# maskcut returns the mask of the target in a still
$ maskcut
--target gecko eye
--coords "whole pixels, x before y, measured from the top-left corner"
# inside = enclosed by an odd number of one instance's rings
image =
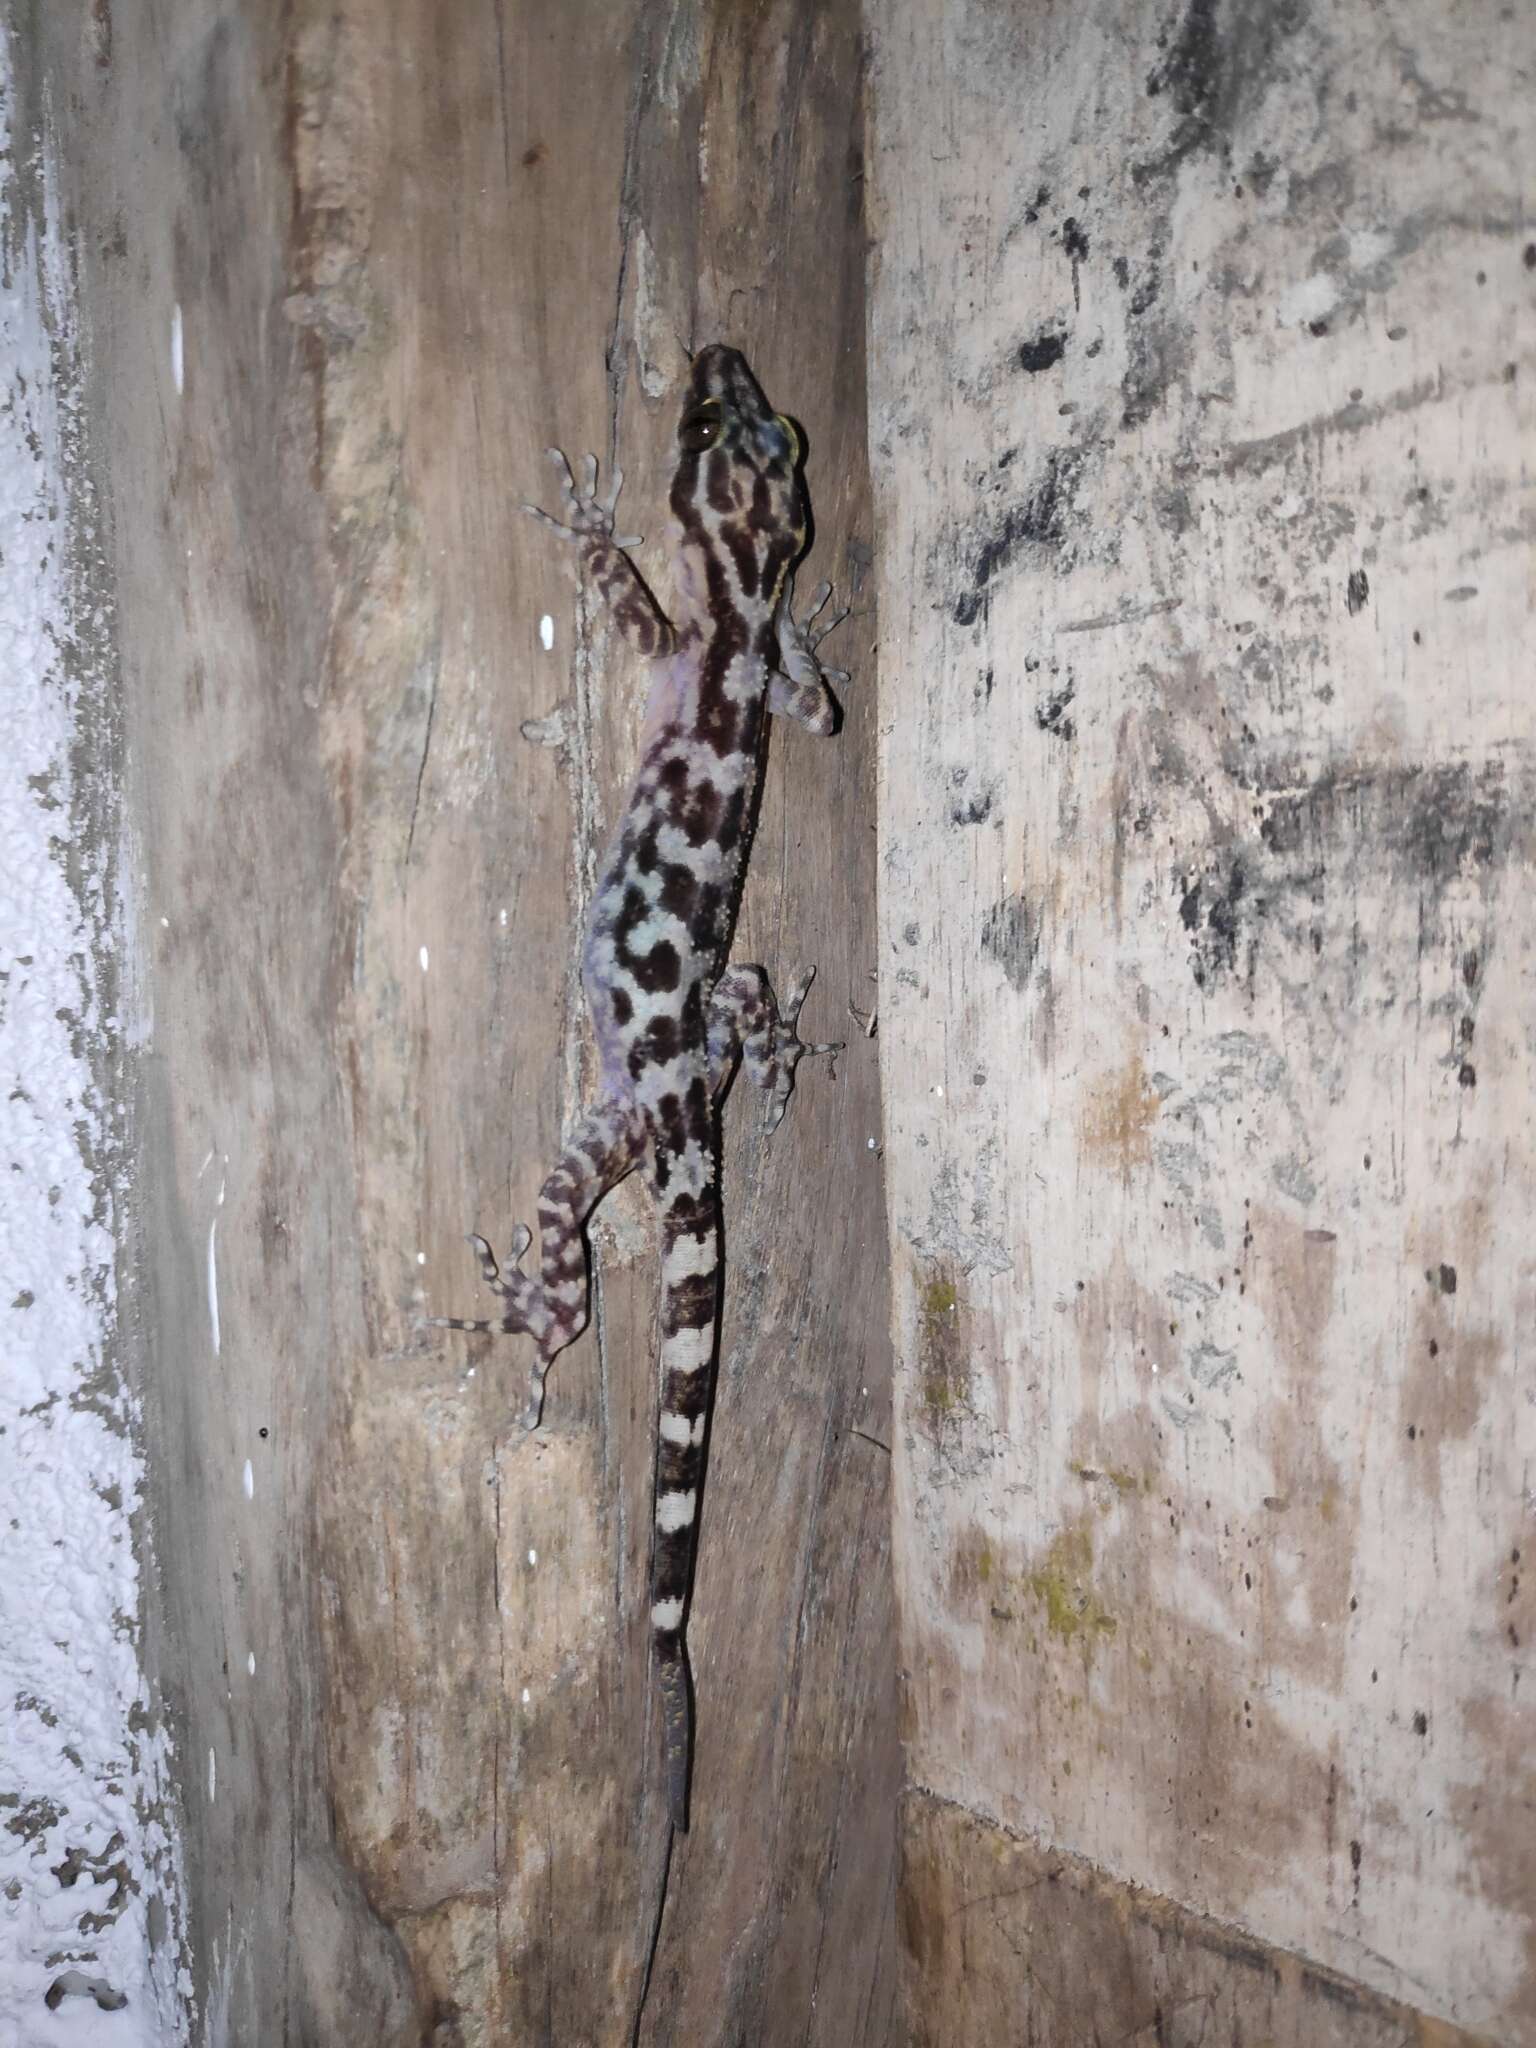
[[[716,444],[721,435],[723,423],[718,409],[701,407],[684,417],[679,428],[678,436],[681,447],[690,452],[701,452]]]

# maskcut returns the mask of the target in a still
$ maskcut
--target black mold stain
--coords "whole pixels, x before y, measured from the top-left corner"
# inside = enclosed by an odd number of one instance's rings
[[[1163,54],[1148,75],[1145,88],[1149,97],[1166,96],[1179,117],[1162,155],[1133,167],[1132,180],[1139,184],[1170,173],[1195,152],[1210,150],[1228,157],[1234,133],[1247,107],[1276,81],[1278,46],[1296,32],[1307,19],[1307,0],[1235,0],[1224,28],[1219,22],[1216,0],[1189,0],[1176,27],[1158,38]],[[1256,160],[1246,175],[1261,197],[1274,170]]]
[[[1049,368],[1061,360],[1066,348],[1065,337],[1047,331],[1040,334],[1034,340],[1021,344],[1018,354],[1019,365],[1028,373],[1036,374]]]
[[[1188,493],[1182,486],[1170,484],[1161,486],[1154,490],[1152,500],[1155,515],[1164,531],[1175,537],[1187,532],[1195,523],[1195,515]]]
[[[952,826],[964,827],[980,825],[986,821],[991,814],[996,794],[995,787],[990,786],[967,797],[956,797],[951,803],[947,819]]]
[[[1456,1268],[1452,1265],[1442,1262],[1437,1271],[1430,1274],[1432,1283],[1437,1285],[1441,1294],[1447,1296],[1457,1293],[1458,1278]]]
[[[1511,802],[1501,763],[1447,762],[1387,770],[1377,774],[1328,772],[1303,793],[1276,798],[1261,827],[1260,838],[1272,854],[1292,856],[1309,845],[1320,850],[1369,830],[1379,838],[1389,871],[1439,893],[1467,868],[1487,868],[1503,857],[1511,835]]]
[[[1451,762],[1363,771],[1329,771],[1300,793],[1287,790],[1270,798],[1256,836],[1226,837],[1174,880],[1196,981],[1203,988],[1234,972],[1251,979],[1259,940],[1267,924],[1293,939],[1311,927],[1314,951],[1321,950],[1325,900],[1330,886],[1347,896],[1361,862],[1398,894],[1417,902],[1418,948],[1421,955],[1444,941],[1441,899],[1456,881],[1480,880],[1487,903],[1496,873],[1508,862],[1518,827],[1523,832],[1531,800],[1529,784],[1509,785],[1502,761],[1479,763]],[[1464,949],[1459,964],[1470,991],[1482,976],[1481,954]],[[1452,1055],[1468,1071],[1461,1086],[1475,1086],[1467,1040]],[[1262,780],[1244,778],[1262,799]]]
[[[1155,264],[1146,278],[1129,300],[1127,309],[1130,316],[1138,317],[1145,313],[1157,299],[1160,288],[1160,277]]]
[[[1369,580],[1365,569],[1358,569],[1350,572],[1347,582],[1346,597],[1347,610],[1351,616],[1357,615],[1367,604],[1369,597]]]
[[[1129,263],[1127,258],[1122,255],[1113,259],[1112,269],[1117,283],[1122,290],[1128,288],[1129,282]]]
[[[1075,265],[1086,259],[1089,253],[1089,242],[1087,234],[1075,217],[1068,216],[1064,221],[1062,227],[1063,248],[1070,261]]]
[[[1128,429],[1141,425],[1162,404],[1183,366],[1185,335],[1167,321],[1154,318],[1128,330],[1128,365],[1121,384],[1123,404],[1122,426]],[[1157,295],[1156,271],[1148,284],[1140,288],[1128,305],[1128,313],[1145,314]]]
[[[994,905],[984,920],[981,938],[981,950],[1001,966],[1008,982],[1016,990],[1022,990],[1026,985],[1039,949],[1040,935],[1038,924],[1024,896],[1011,896]]]
[[[1082,451],[1062,447],[1050,452],[1030,498],[1007,508],[993,534],[980,545],[969,570],[969,587],[954,603],[952,615],[957,625],[971,626],[986,609],[988,589],[993,579],[1026,547],[1059,549],[1065,541],[1074,492],[1082,474],[1085,458]]]
[[[1037,703],[1034,714],[1037,727],[1042,731],[1053,734],[1064,741],[1071,741],[1075,736],[1075,722],[1065,714],[1075,697],[1075,683],[1069,680],[1063,685],[1041,697]]]
[[[1244,908],[1244,900],[1249,894],[1247,863],[1236,849],[1224,874],[1197,877],[1181,884],[1180,918],[1191,939],[1191,964],[1196,984],[1203,989],[1236,968],[1240,948],[1244,943],[1244,918],[1262,916],[1262,903]],[[1248,941],[1248,972],[1252,967],[1252,940]]]

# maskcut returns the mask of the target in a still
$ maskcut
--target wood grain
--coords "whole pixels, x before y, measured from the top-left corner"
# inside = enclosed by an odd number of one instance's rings
[[[40,14],[35,60],[74,121],[68,174],[96,340],[96,446],[113,509],[149,1026],[138,1116],[142,1375],[156,1452],[154,1660],[183,1756],[199,2043],[886,2042],[893,2038],[895,1736],[888,1505],[888,1344],[876,1054],[846,1012],[871,1007],[873,872],[870,527],[863,458],[860,70],[854,7],[272,4],[115,0],[88,36]],[[655,1261],[643,1201],[623,1191],[598,1226],[596,1327],[558,1363],[540,1436],[517,1433],[525,1358],[419,1328],[424,1308],[473,1311],[479,1283],[461,1235],[524,1218],[592,1071],[573,979],[580,905],[633,761],[643,679],[576,584],[572,560],[516,508],[546,493],[545,445],[622,458],[644,563],[664,590],[665,495],[677,381],[691,345],[739,344],[777,402],[806,421],[819,538],[810,576],[834,575],[856,608],[837,657],[857,673],[839,739],[776,738],[738,949],[780,980],[818,964],[808,1023],[852,1043],[835,1071],[811,1071],[771,1146],[743,1099],[726,1114],[726,1327],[693,1634],[700,1707],[694,1831],[667,1863],[644,1621],[655,1402]],[[557,710],[561,747],[530,745],[520,728]],[[173,307],[184,332],[183,388],[171,376]]]

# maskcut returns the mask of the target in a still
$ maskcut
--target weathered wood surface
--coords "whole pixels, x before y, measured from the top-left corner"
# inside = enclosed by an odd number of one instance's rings
[[[959,2043],[1004,2042],[1016,2048],[1272,2048],[1477,2048],[1476,2038],[1284,1950],[1109,1877],[1095,1865],[1020,1837],[925,1792],[913,1791],[903,1801],[903,1875],[899,1909],[907,1972],[910,2048],[953,2048]]]
[[[220,7],[201,0],[99,0],[93,10],[32,9],[30,46],[71,132],[70,200],[95,332],[96,415],[115,530],[146,1004],[138,1192],[145,1390],[162,1465],[149,1519],[165,1592],[150,1626],[184,1769],[200,2043],[862,2042],[892,2039],[896,1752],[888,1546],[888,1341],[874,1049],[846,1014],[870,1003],[874,877],[869,507],[863,473],[860,78],[853,7],[585,6],[432,0]],[[518,1435],[524,1356],[418,1330],[423,1308],[472,1311],[480,1290],[461,1233],[526,1218],[591,1067],[573,986],[578,908],[634,756],[642,678],[577,590],[572,558],[516,509],[547,490],[546,443],[624,461],[626,513],[664,587],[665,480],[685,345],[718,337],[743,346],[773,397],[808,425],[819,571],[836,576],[856,606],[840,655],[858,674],[841,738],[776,737],[738,950],[779,977],[820,964],[807,1021],[852,1043],[835,1076],[817,1067],[771,1147],[742,1097],[726,1117],[726,1333],[692,1642],[700,1706],[694,1833],[675,1849],[658,1936],[665,1839],[644,1628],[655,1390],[655,1267],[642,1199],[621,1193],[600,1226],[597,1328],[558,1363],[540,1438]],[[560,750],[529,745],[519,727],[559,709]]]
[[[1536,1011],[1536,695],[1530,686],[1536,17],[1527,7],[1060,0],[1023,9],[953,0],[872,12],[871,436],[881,543],[881,1010],[897,1336],[896,1542],[910,1779],[1119,1880],[1189,1908],[1504,2045],[1536,2042],[1532,1507]],[[1028,1942],[993,1941],[994,2000],[968,2003],[966,1925],[988,1922],[982,1866],[926,1919],[921,1840],[909,1840],[906,1965],[917,2015],[947,2015],[952,2040],[958,2014],[1026,2009],[1041,2041],[1109,2038],[1038,2018]],[[1172,1922],[1168,2001],[1209,1988],[1209,1948]],[[1195,2039],[1271,2039],[1272,2006],[1256,1991]]]

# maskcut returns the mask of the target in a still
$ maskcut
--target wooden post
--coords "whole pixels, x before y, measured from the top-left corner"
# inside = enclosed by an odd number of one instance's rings
[[[874,634],[863,444],[860,69],[854,9],[460,4],[214,6],[207,0],[105,0],[92,11],[27,8],[29,61],[68,120],[67,187],[94,341],[94,440],[113,519],[147,1027],[137,1117],[142,1370],[157,1479],[149,1518],[163,1591],[148,1623],[183,1766],[199,2043],[886,2042],[892,2037],[896,1764],[888,1539],[888,1341],[875,1049],[848,1013],[872,1008]],[[422,1333],[424,1310],[472,1310],[480,1292],[465,1229],[506,1241],[592,1079],[574,980],[576,924],[603,836],[633,766],[642,678],[520,501],[547,495],[547,443],[624,462],[624,515],[660,585],[677,383],[691,345],[733,341],[810,434],[816,558],[855,606],[837,657],[856,672],[840,740],[775,739],[740,947],[781,979],[818,964],[808,1023],[851,1044],[836,1073],[808,1072],[781,1134],[765,1145],[753,1102],[730,1104],[723,1171],[729,1260],[722,1369],[692,1638],[699,1699],[694,1832],[667,1857],[644,1615],[654,1427],[656,1263],[643,1200],[626,1191],[602,1214],[596,1327],[556,1367],[541,1435],[522,1437],[523,1349]]]

